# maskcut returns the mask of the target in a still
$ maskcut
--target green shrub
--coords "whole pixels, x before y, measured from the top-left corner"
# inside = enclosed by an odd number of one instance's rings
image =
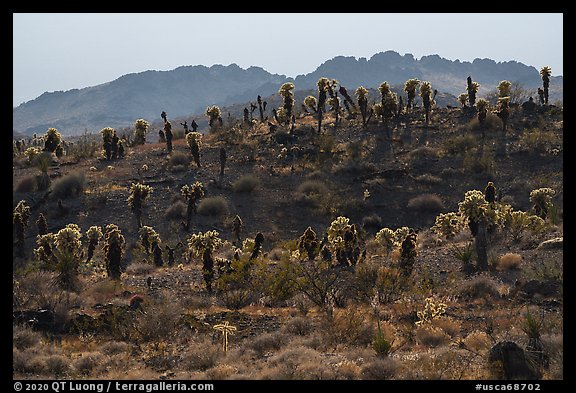
[[[208,216],[221,216],[225,214],[229,211],[228,202],[224,197],[220,196],[215,196],[202,199],[197,208],[197,212],[201,215]]]
[[[85,176],[82,172],[73,172],[54,181],[51,187],[52,190],[51,197],[60,199],[64,199],[70,197],[74,197],[80,195],[84,191],[85,183],[86,183]]]
[[[251,174],[247,174],[242,176],[237,180],[233,183],[232,188],[234,192],[241,193],[250,193],[254,191],[258,187],[260,183],[257,177]]]

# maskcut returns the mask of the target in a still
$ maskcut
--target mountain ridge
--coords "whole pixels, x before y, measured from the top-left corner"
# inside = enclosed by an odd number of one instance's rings
[[[136,73],[126,74],[112,81],[89,87],[64,91],[47,92],[13,109],[13,133],[43,133],[49,127],[58,128],[64,135],[77,135],[88,129],[95,131],[107,126],[124,127],[131,125],[138,118],[145,118],[151,122],[159,119],[161,110],[167,111],[171,117],[200,115],[208,105],[226,106],[255,100],[257,95],[266,96],[275,94],[282,83],[293,82],[298,90],[315,89],[317,80],[323,76],[336,79],[352,93],[360,85],[373,89],[386,80],[393,86],[399,86],[410,77],[428,81],[441,92],[456,96],[465,90],[466,79],[468,75],[480,83],[479,96],[490,94],[500,80],[506,79],[522,84],[527,90],[534,90],[542,84],[537,68],[515,61],[497,62],[491,59],[476,58],[472,62],[446,59],[437,54],[422,56],[419,60],[409,53],[402,55],[389,49],[388,51],[375,53],[372,57],[337,56],[327,60],[310,73],[298,75],[294,78],[279,74],[273,74],[258,66],[251,66],[245,69],[234,63],[228,65],[216,64],[209,67],[204,65],[184,65],[168,71],[149,70]],[[563,76],[552,77],[550,101],[563,100]]]

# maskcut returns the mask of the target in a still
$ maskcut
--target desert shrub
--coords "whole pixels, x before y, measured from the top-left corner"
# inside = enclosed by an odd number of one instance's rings
[[[552,131],[545,131],[536,129],[535,129],[522,133],[519,139],[519,143],[520,147],[525,149],[534,154],[552,154],[553,149],[558,149],[562,147],[562,142],[558,135]]]
[[[288,340],[287,336],[283,335],[284,334],[277,332],[272,333],[264,333],[257,336],[251,340],[248,344],[248,348],[253,349],[260,358],[268,352],[273,352],[277,351],[281,348],[286,344]]]
[[[468,349],[472,350],[476,352],[484,352],[490,349],[493,343],[490,338],[485,332],[474,330],[465,337],[462,341],[463,345]]]
[[[44,357],[40,357],[37,353],[30,351],[21,351],[13,347],[13,356],[12,361],[13,367],[13,371],[28,374],[41,375],[45,371],[46,365]]]
[[[326,343],[335,344],[351,344],[363,346],[367,346],[371,344],[375,335],[376,329],[373,323],[368,318],[366,312],[353,305],[344,309],[335,310],[332,318],[328,317],[324,322],[326,326],[324,330]]]
[[[72,367],[78,374],[83,375],[90,375],[98,366],[104,359],[104,355],[98,352],[90,352],[88,353],[83,353],[82,356],[76,359],[72,363]]]
[[[439,328],[444,332],[450,336],[451,338],[455,338],[460,332],[461,328],[461,324],[456,320],[446,316],[442,316],[437,318],[432,322],[432,326]]]
[[[26,350],[35,347],[39,342],[40,344],[41,337],[40,333],[34,331],[29,327],[25,325],[13,325],[13,338],[12,340],[13,346],[20,350]]]
[[[480,156],[473,154],[467,154],[464,158],[463,167],[466,171],[477,174],[484,173],[492,173],[495,163],[493,155],[489,152],[485,152]]]
[[[85,185],[85,175],[81,172],[73,172],[56,180],[52,183],[51,190],[52,190],[51,197],[54,198],[65,199],[63,198],[74,197],[79,195],[83,192]]]
[[[497,267],[500,270],[511,270],[518,269],[522,262],[522,257],[520,254],[512,253],[507,253],[500,256],[498,260]]]
[[[527,212],[521,211],[509,211],[505,218],[506,221],[505,226],[509,235],[514,242],[519,242],[522,238],[527,230],[533,233],[537,233],[543,230],[545,226],[545,221],[541,218],[535,215],[532,215]]]
[[[469,130],[479,135],[482,131],[483,127],[485,132],[493,132],[491,133],[498,132],[501,128],[501,122],[499,118],[494,114],[492,112],[488,111],[484,120],[484,128],[481,124],[477,117],[473,118],[463,129],[465,130]]]
[[[170,220],[176,220],[186,218],[187,204],[179,200],[170,205],[165,211],[164,217]]]
[[[447,239],[452,239],[463,227],[462,219],[458,214],[453,212],[448,212],[450,213],[441,214],[436,217],[434,226],[431,227],[432,231],[438,235]]]
[[[377,229],[382,228],[382,221],[381,217],[376,214],[374,214],[367,216],[363,217],[362,222],[362,227],[365,229]]]
[[[446,344],[450,341],[450,337],[441,329],[430,325],[420,326],[416,328],[415,336],[417,341],[421,344],[433,348]]]
[[[129,353],[131,347],[128,343],[121,341],[107,341],[100,346],[100,351],[108,356],[112,356],[124,353]]]
[[[426,185],[439,185],[442,183],[442,179],[439,177],[429,174],[424,174],[415,177],[415,180],[419,183]]]
[[[407,207],[417,212],[437,212],[444,209],[444,204],[442,200],[439,195],[433,194],[422,194],[409,200]]]
[[[234,192],[241,193],[250,193],[254,191],[258,187],[260,182],[256,176],[251,174],[247,174],[242,176],[232,184],[232,188]]]
[[[299,203],[303,205],[308,206],[315,208],[319,208],[323,206],[327,200],[326,198],[329,196],[329,190],[325,183],[321,181],[317,180],[306,180],[298,186],[296,191],[295,200]]]
[[[331,371],[329,366],[324,362],[320,353],[312,349],[300,346],[290,346],[268,359],[269,367],[264,373],[260,375],[260,379],[283,379],[287,380],[298,379],[333,379],[334,375]]]
[[[367,362],[361,366],[361,378],[364,380],[386,380],[391,379],[395,376],[398,366],[395,360],[391,358],[387,357],[385,358],[375,358],[372,360]]]
[[[306,336],[312,332],[314,327],[310,318],[302,317],[298,316],[290,319],[283,325],[282,329],[287,332],[291,334],[302,336]]]
[[[28,175],[20,179],[17,183],[14,189],[15,192],[22,193],[29,192],[33,192],[37,189],[36,178],[36,177],[32,175]]]
[[[168,166],[173,170],[181,170],[186,169],[190,162],[190,158],[189,155],[177,151],[173,151],[170,156],[168,163]]]
[[[478,140],[473,135],[469,134],[459,135],[446,139],[443,143],[442,147],[445,152],[450,155],[461,155],[465,154],[470,150],[474,148],[478,145]]]
[[[135,276],[146,275],[152,273],[155,269],[154,265],[148,263],[136,262],[131,262],[126,269],[126,274]]]
[[[409,157],[412,162],[420,160],[435,159],[439,158],[439,153],[438,149],[426,146],[422,146],[413,150],[409,152]]]
[[[67,374],[70,369],[70,360],[66,356],[62,355],[54,354],[55,355],[50,355],[45,358],[45,366],[47,374],[51,376],[59,377]]]
[[[211,197],[205,198],[198,204],[197,211],[200,214],[206,216],[221,216],[227,213],[229,209],[227,201],[224,197],[220,196]]]
[[[165,300],[160,303],[146,305],[146,311],[147,315],[142,315],[138,320],[138,330],[144,341],[154,342],[168,339],[174,331],[178,322],[180,315],[180,311],[179,306],[172,301],[167,301]]]
[[[458,292],[461,297],[465,299],[477,299],[481,298],[488,299],[499,299],[501,296],[501,285],[496,280],[485,274],[480,274],[468,279],[461,283],[458,289]]]
[[[223,356],[223,352],[221,350],[221,346],[216,345],[206,338],[204,341],[197,342],[193,342],[188,345],[188,351],[184,352],[179,363],[183,370],[206,370],[215,366],[218,360]]]

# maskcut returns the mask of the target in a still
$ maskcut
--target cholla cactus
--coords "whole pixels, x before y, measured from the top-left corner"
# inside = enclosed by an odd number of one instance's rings
[[[317,106],[317,102],[316,98],[310,95],[306,97],[305,96],[304,103],[305,107],[309,108],[310,109],[315,113],[319,112],[318,111]]]
[[[319,242],[316,234],[311,227],[308,227],[303,234],[298,240],[297,246],[301,255],[306,252],[309,260],[312,261],[316,256],[318,252]]]
[[[416,88],[420,85],[421,81],[415,78],[414,78],[407,80],[404,85],[404,90],[407,94],[408,97],[407,108],[408,109],[412,108],[413,102],[416,95]]]
[[[543,83],[544,99],[544,103],[548,105],[549,93],[549,88],[551,73],[551,67],[547,66],[545,66],[541,68],[540,73]]]
[[[25,254],[25,230],[28,226],[28,223],[30,215],[30,209],[24,200],[20,200],[13,211],[13,230],[16,237],[16,256],[24,258]]]
[[[466,191],[465,195],[464,200],[458,203],[459,211],[462,215],[468,218],[474,219],[478,219],[485,216],[488,205],[483,192],[478,190]]]
[[[396,93],[392,92],[388,83],[389,82],[384,82],[379,86],[379,90],[381,94],[381,103],[378,107],[376,104],[374,107],[374,111],[376,114],[381,116],[384,124],[387,135],[391,137],[389,130],[388,121],[393,118],[396,113],[397,109],[397,97]]]
[[[468,94],[466,93],[462,93],[457,97],[458,101],[464,109],[465,108],[467,107],[466,103],[468,102]]]
[[[214,260],[212,254],[215,249],[223,245],[224,241],[219,238],[219,233],[216,231],[208,231],[204,233],[193,234],[188,240],[188,246],[189,252],[202,257],[203,265],[202,273],[208,293],[212,291],[212,282],[214,278]]]
[[[434,226],[431,228],[434,233],[447,239],[452,239],[462,228],[462,216],[454,212],[448,212],[450,213],[441,214],[436,217]]]
[[[56,255],[54,255],[55,243],[56,235],[52,233],[48,233],[44,235],[38,235],[36,241],[38,248],[34,249],[34,255],[36,260],[42,263],[42,267],[49,270],[54,269],[57,263]]]
[[[478,112],[478,120],[480,125],[482,129],[482,134],[484,138],[485,135],[484,126],[487,113],[489,106],[489,104],[487,100],[483,98],[481,98],[477,101],[476,105]]]
[[[170,154],[171,153],[173,149],[172,142],[173,136],[172,129],[172,125],[169,121],[165,121],[164,124],[164,131],[167,148],[167,152]]]
[[[134,124],[135,129],[134,144],[135,145],[145,144],[146,140],[146,134],[148,130],[149,126],[149,124],[146,120],[142,119],[137,119]]]
[[[470,76],[467,79],[467,94],[469,99],[470,107],[473,107],[475,103],[476,99],[476,93],[478,92],[480,85],[478,82],[473,82]]]
[[[232,223],[233,228],[232,229],[232,230],[237,241],[239,245],[241,241],[240,235],[242,228],[243,223],[239,215],[236,215],[233,220]]]
[[[363,127],[366,127],[368,120],[369,116],[368,111],[368,90],[362,86],[359,86],[355,91],[355,93],[358,103],[362,117]]]
[[[498,104],[495,113],[501,120],[502,121],[503,129],[502,127],[503,132],[506,132],[507,128],[508,121],[510,113],[509,108],[509,104],[510,98],[511,97],[508,96],[504,97],[500,97],[498,100]]]
[[[404,275],[409,276],[412,271],[417,253],[416,247],[417,235],[414,231],[410,230],[410,231],[405,237],[401,244],[401,252],[400,267]]]
[[[530,192],[530,202],[533,203],[533,208],[537,216],[545,220],[548,216],[550,209],[553,208],[552,198],[555,194],[555,190],[551,188],[540,188],[534,190]]]
[[[112,157],[112,151],[113,139],[116,135],[116,133],[115,129],[110,127],[107,127],[100,130],[100,131],[103,141],[103,148],[105,153],[106,159],[110,160]]]
[[[499,96],[500,97],[510,97],[511,93],[511,87],[512,83],[506,80],[502,80],[498,85],[497,88]]]
[[[200,156],[199,151],[202,144],[202,134],[198,132],[188,132],[185,138],[197,167],[201,167],[200,160]]]
[[[436,303],[432,297],[430,297],[425,299],[425,305],[424,310],[416,312],[419,319],[416,323],[418,326],[431,323],[434,319],[444,314],[446,309],[447,305],[441,302]]]
[[[358,234],[355,225],[350,225],[347,217],[340,216],[333,221],[327,231],[327,239],[329,243],[332,254],[336,256],[338,263],[342,265],[355,265],[357,262],[360,255],[360,249],[358,243]]]
[[[397,241],[396,242],[395,232],[389,228],[383,228],[376,233],[375,238],[376,242],[386,251],[387,256],[393,249],[399,245]]]
[[[280,88],[278,92],[283,98],[284,102],[283,108],[285,112],[286,116],[286,125],[290,121],[294,105],[294,95],[293,91],[295,87],[293,83],[289,82],[285,82]]]
[[[55,236],[54,242],[55,246],[54,252],[58,261],[56,267],[58,271],[58,281],[63,289],[74,289],[76,282],[76,278],[82,255],[82,244],[81,240],[82,235],[77,224],[68,224],[65,228],[61,229]]]
[[[189,230],[192,217],[196,212],[196,205],[199,200],[205,195],[205,189],[202,183],[198,181],[191,185],[192,186],[184,185],[181,189],[181,194],[186,198],[188,202],[187,207],[187,218],[185,230]]]
[[[121,275],[121,262],[123,257],[125,241],[124,237],[116,224],[107,224],[104,235],[105,241],[104,249],[106,261],[106,270],[109,277],[113,279],[120,279]]]
[[[27,159],[28,163],[32,163],[34,159],[37,155],[41,153],[41,151],[39,148],[35,147],[31,146],[33,147],[28,147],[24,152],[24,156],[28,158]]]
[[[321,128],[323,113],[325,110],[325,106],[327,95],[327,90],[330,83],[329,79],[325,77],[320,77],[317,83],[318,91],[317,113],[318,115],[318,133],[321,133]]]
[[[228,337],[229,335],[233,335],[237,329],[235,326],[230,325],[228,321],[226,321],[222,324],[218,324],[213,326],[214,329],[219,331],[222,332],[223,340],[223,350],[225,354],[228,350]]]
[[[38,235],[44,235],[48,233],[48,227],[46,219],[43,213],[40,213],[36,222],[37,229],[38,231]]]
[[[423,105],[425,109],[425,120],[427,126],[429,124],[431,108],[432,108],[432,87],[430,82],[424,80],[420,87],[420,95],[423,101]]]
[[[217,128],[218,122],[221,122],[221,111],[219,107],[214,105],[215,106],[209,106],[207,107],[205,113],[207,117],[208,115],[209,121],[209,125],[212,130],[214,130]]]
[[[259,256],[264,240],[264,238],[263,234],[259,232],[254,239],[253,248],[251,255],[249,259],[251,261],[255,259]]]
[[[135,215],[137,220],[138,228],[142,226],[141,222],[142,206],[144,202],[147,198],[152,192],[152,188],[150,186],[139,183],[132,183],[130,190],[130,195],[127,200],[128,204],[132,211]]]
[[[151,251],[152,243],[160,243],[160,236],[152,227],[148,226],[142,226],[139,230],[139,235],[141,244],[145,251],[148,256]]]
[[[528,212],[520,211],[510,211],[506,216],[506,223],[505,225],[513,241],[517,242],[521,240],[523,234],[526,230],[536,233],[542,230],[545,226],[545,221],[539,216],[529,214]]]
[[[42,150],[52,153],[54,153],[59,145],[62,139],[61,135],[57,129],[55,128],[49,128],[46,132],[44,139],[44,149]]]
[[[89,242],[88,247],[86,265],[90,262],[93,256],[96,247],[103,235],[101,227],[97,226],[92,226],[86,231],[86,236]]]

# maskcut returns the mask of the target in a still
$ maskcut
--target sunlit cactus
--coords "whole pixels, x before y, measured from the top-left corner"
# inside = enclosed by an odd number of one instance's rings
[[[508,96],[504,97],[498,97],[498,104],[494,112],[501,120],[502,124],[502,131],[505,132],[507,131],[508,120],[510,115],[510,110],[509,106],[510,98],[511,97]]]
[[[47,151],[51,153],[54,153],[56,149],[60,144],[62,139],[60,132],[55,128],[49,128],[46,132],[45,136],[44,137],[44,146],[43,151]]]
[[[310,109],[315,113],[317,113],[317,102],[316,98],[310,95],[306,97],[305,96],[304,103],[305,107]]]
[[[332,255],[334,254],[339,265],[355,265],[360,255],[358,243],[358,234],[355,225],[350,225],[348,217],[338,216],[331,224],[327,231],[327,237]]]
[[[127,200],[128,204],[132,211],[135,215],[137,220],[137,225],[139,229],[142,226],[141,221],[142,208],[143,204],[147,198],[152,192],[152,188],[150,186],[139,183],[132,183],[130,190],[130,195]]]
[[[306,253],[310,261],[314,260],[319,250],[319,242],[316,234],[311,227],[308,227],[298,240],[298,244],[297,245],[299,250],[301,254]]]
[[[103,151],[104,149],[106,159],[109,160],[112,158],[112,149],[113,137],[115,136],[116,132],[114,128],[109,127],[105,127],[99,131],[102,136],[103,142]]]
[[[476,100],[476,95],[479,89],[480,85],[478,82],[473,82],[470,76],[468,76],[467,81],[467,90],[470,107],[474,107]]]
[[[325,109],[325,105],[327,97],[327,90],[330,83],[329,79],[325,77],[320,77],[317,83],[318,91],[317,111],[318,119],[318,133],[322,132],[321,131],[321,127],[323,116]]]
[[[417,311],[417,316],[419,320],[415,323],[418,326],[425,324],[430,324],[435,319],[439,317],[444,314],[447,307],[447,305],[443,303],[439,302],[440,303],[435,303],[433,297],[425,298],[425,306],[423,311]]]
[[[435,224],[432,226],[431,230],[439,236],[449,239],[454,238],[457,233],[461,231],[463,226],[462,221],[462,216],[454,212],[449,212],[438,215],[435,220]]]
[[[104,237],[105,241],[104,250],[106,262],[106,270],[109,277],[113,279],[120,279],[122,270],[121,268],[121,264],[124,253],[125,240],[119,228],[114,224],[108,224],[105,230]]]
[[[420,95],[423,101],[423,105],[425,109],[425,122],[427,126],[429,124],[431,108],[432,108],[432,100],[433,102],[432,93],[433,95],[431,83],[427,81],[423,81],[420,87]]]
[[[29,147],[24,151],[24,155],[27,159],[28,163],[32,163],[34,159],[37,155],[41,153],[41,151],[39,148],[35,147],[31,146],[33,147]]]
[[[377,232],[375,236],[375,240],[385,251],[387,256],[395,247],[399,246],[398,245],[395,235],[395,232],[389,228],[383,228]]]
[[[330,111],[331,109],[334,113],[335,118],[334,125],[336,129],[338,127],[341,108],[340,101],[336,87],[339,83],[337,80],[333,79],[326,85],[326,90],[329,96],[327,102],[330,106]]]
[[[212,130],[214,130],[218,127],[219,123],[219,119],[221,119],[221,111],[219,107],[215,105],[211,106],[206,107],[205,115],[209,117],[209,125]]]
[[[54,255],[56,235],[52,233],[48,233],[43,235],[38,235],[36,241],[38,248],[33,250],[35,259],[40,262],[43,269],[51,270],[55,269],[57,263],[57,259],[55,255]]]
[[[476,103],[476,105],[478,113],[478,120],[481,127],[483,136],[485,135],[484,126],[487,113],[489,107],[489,103],[486,99],[482,98],[480,98]]]
[[[153,242],[160,243],[160,236],[152,227],[143,225],[139,230],[139,236],[140,242],[145,251],[147,255],[151,255],[152,247]]]
[[[103,235],[101,227],[97,226],[91,226],[86,232],[86,236],[89,242],[87,252],[87,258],[86,263],[89,263],[93,257],[95,249]]]
[[[523,233],[527,230],[536,233],[543,229],[545,226],[545,221],[540,217],[536,215],[531,215],[530,213],[522,211],[510,211],[506,217],[506,222],[505,226],[513,241],[517,242],[521,240]]]
[[[461,104],[462,108],[466,108],[467,106],[468,98],[468,94],[466,93],[461,93],[458,97],[458,102]]]
[[[216,231],[208,231],[204,233],[201,232],[190,236],[188,240],[188,248],[190,253],[202,258],[203,264],[202,274],[205,281],[207,291],[212,292],[212,284],[214,277],[214,259],[212,254],[215,249],[223,245],[224,241],[219,238],[219,233]]]
[[[416,90],[419,85],[420,85],[421,81],[415,78],[414,78],[407,80],[404,85],[404,90],[407,94],[408,100],[407,105],[407,109],[411,109],[413,106],[414,99],[416,95]]]
[[[48,233],[48,227],[46,219],[43,213],[40,213],[36,222],[37,229],[38,231],[38,235],[44,235]]]
[[[149,126],[149,124],[146,120],[142,119],[137,119],[134,124],[135,130],[134,141],[134,145],[138,145],[145,144],[146,140],[146,134],[148,130]]]
[[[366,127],[368,120],[369,115],[368,112],[368,90],[362,86],[359,86],[355,91],[355,93],[362,117],[363,127]]]
[[[197,206],[198,201],[205,195],[205,189],[202,183],[197,181],[190,186],[185,184],[181,189],[181,193],[187,200],[187,213],[186,215],[187,219],[185,229],[188,230],[190,229],[190,224],[193,216],[196,212]]]
[[[555,190],[551,188],[546,187],[537,189],[531,191],[529,199],[537,216],[545,220],[548,216],[550,211],[553,207],[552,199],[556,194]]]
[[[229,343],[228,337],[229,335],[233,335],[237,329],[235,326],[230,325],[228,321],[226,321],[222,324],[218,324],[213,326],[214,329],[219,331],[222,332],[223,340],[223,350],[225,354],[228,350],[228,341]]]
[[[202,134],[198,132],[193,131],[188,133],[185,137],[187,144],[189,147],[193,158],[197,166],[197,167],[201,167],[200,160],[200,155],[199,151],[202,144]]]
[[[397,97],[396,93],[392,92],[388,83],[389,82],[384,82],[379,86],[379,90],[381,94],[381,102],[379,106],[374,105],[374,112],[382,117],[386,132],[388,137],[391,137],[388,121],[395,116],[397,109]]]
[[[257,96],[258,110],[259,108],[260,121],[263,122],[264,120],[264,113],[262,100],[260,95]]]
[[[356,109],[356,105],[348,93],[345,87],[341,85],[340,84],[339,90],[338,90],[345,100],[344,103],[347,110],[350,116],[352,116],[352,111],[349,106],[352,106],[352,108]]]
[[[284,103],[283,107],[286,114],[286,120],[285,124],[288,124],[292,115],[294,104],[294,95],[293,91],[295,87],[293,83],[289,82],[285,82],[287,83],[282,84],[278,92],[283,98]]]
[[[551,67],[547,66],[545,66],[540,69],[540,73],[543,83],[543,90],[544,104],[548,105],[549,95],[549,88],[551,73]]]
[[[242,229],[243,223],[243,222],[239,215],[236,215],[233,220],[232,223],[232,230],[235,237],[237,243],[235,244],[240,245],[241,241],[240,234]]]
[[[25,230],[28,226],[28,223],[30,215],[30,209],[24,200],[20,200],[13,211],[13,230],[15,234],[16,238],[15,251],[16,249],[16,256],[24,258],[25,254]]]
[[[512,83],[506,80],[502,80],[497,86],[498,94],[499,97],[510,97],[511,93],[511,87]]]
[[[82,244],[81,239],[82,235],[77,224],[68,224],[55,235],[55,248],[54,252],[58,261],[56,267],[58,274],[58,282],[62,288],[70,290],[76,288],[76,278],[82,255]]]

